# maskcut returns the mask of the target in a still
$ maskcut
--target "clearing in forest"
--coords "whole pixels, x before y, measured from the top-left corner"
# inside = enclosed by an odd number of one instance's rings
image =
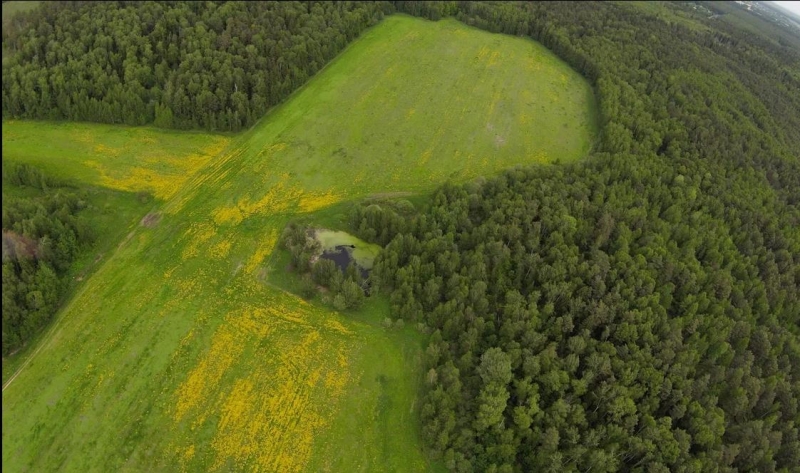
[[[518,164],[578,159],[588,151],[595,128],[593,100],[589,84],[544,48],[532,41],[478,31],[451,20],[432,22],[393,15],[363,35],[310,82],[248,132],[232,138],[97,125],[8,122],[3,124],[3,159],[31,162],[74,178],[122,189],[151,191],[157,199],[158,225],[138,225],[59,313],[57,328],[3,393],[3,467],[11,471],[231,471],[424,471],[433,468],[421,451],[416,396],[421,363],[421,337],[412,330],[387,331],[372,321],[388,316],[386,302],[372,297],[360,315],[345,316],[264,283],[259,277],[286,223],[293,217],[380,192],[428,192],[449,178],[460,181]]]

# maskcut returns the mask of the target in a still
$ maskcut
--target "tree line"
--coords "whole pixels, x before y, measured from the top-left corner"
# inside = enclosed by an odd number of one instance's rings
[[[151,124],[167,128],[199,128],[232,132],[250,127],[269,109],[295,91],[363,31],[392,11],[388,2],[119,2],[43,2],[38,9],[17,14],[3,32],[3,48],[11,54],[3,60],[2,85],[2,107],[3,117],[76,120],[135,125]]]
[[[57,310],[66,285],[65,275],[78,254],[94,241],[94,232],[79,212],[87,206],[79,192],[65,186],[28,165],[14,165],[3,162],[3,184],[23,188],[28,187],[41,191],[37,197],[20,197],[3,193],[2,218],[2,349],[4,357],[20,348],[50,320]]]

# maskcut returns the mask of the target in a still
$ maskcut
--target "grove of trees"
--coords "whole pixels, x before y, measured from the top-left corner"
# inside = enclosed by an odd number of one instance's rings
[[[322,249],[318,241],[310,235],[311,230],[308,226],[297,222],[290,222],[284,230],[280,240],[282,248],[289,252],[291,269],[300,277],[300,292],[303,297],[312,298],[319,292],[318,287],[324,288],[327,292],[322,299],[334,306],[337,310],[358,309],[364,301],[365,293],[365,283],[360,270],[352,261],[343,272],[332,260],[320,257]]]
[[[57,310],[65,285],[64,276],[76,256],[94,240],[93,230],[79,213],[87,204],[75,190],[61,186],[29,165],[7,165],[3,163],[3,182],[18,187],[29,187],[43,191],[39,197],[31,198],[4,194],[2,209],[2,351],[4,357],[22,346],[50,320]]]
[[[3,46],[11,55],[4,59],[2,77],[2,111],[4,117],[77,120],[135,125],[150,124],[167,128],[199,128],[232,132],[247,128],[316,73],[358,35],[393,10],[388,2],[137,2],[119,1],[101,2],[67,1],[45,2],[35,10],[18,14],[3,33]]]

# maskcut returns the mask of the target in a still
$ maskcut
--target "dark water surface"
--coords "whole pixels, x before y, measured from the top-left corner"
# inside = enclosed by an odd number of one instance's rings
[[[322,253],[321,258],[332,260],[343,273],[351,263],[356,265],[360,271],[362,278],[366,279],[370,272],[357,265],[352,256],[351,250],[356,247],[353,245],[337,245],[334,251],[327,250]]]

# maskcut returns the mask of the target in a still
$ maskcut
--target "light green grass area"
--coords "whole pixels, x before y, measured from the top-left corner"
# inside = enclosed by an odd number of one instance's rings
[[[593,114],[594,100],[590,87],[582,78],[542,46],[531,41],[477,31],[452,20],[426,24],[394,16],[367,33],[292,100],[273,115],[275,125],[268,128],[285,147],[279,156],[296,161],[296,176],[317,189],[351,191],[355,186],[416,191],[429,189],[449,178],[464,179],[489,173],[521,163],[572,161],[585,155],[591,146],[596,126]]]
[[[45,124],[16,122],[3,125],[3,157],[39,164],[75,178],[127,190],[149,189],[157,198],[158,223],[150,227],[138,225],[122,239],[61,312],[57,328],[3,392],[3,468],[11,471],[427,471],[442,468],[424,456],[418,423],[422,336],[411,329],[384,329],[379,322],[389,314],[386,300],[373,296],[360,312],[341,314],[313,301],[307,302],[268,280],[267,267],[280,233],[289,220],[308,218],[317,226],[341,231],[339,212],[350,201],[380,194],[427,193],[446,180],[462,181],[515,165],[580,159],[590,148],[595,132],[594,100],[587,83],[540,45],[527,40],[478,31],[448,19],[437,23],[393,15],[366,33],[279,108],[274,109],[251,130],[226,141],[216,137],[120,127]],[[196,144],[194,148],[175,145],[198,161],[181,175],[181,152],[162,153],[173,158],[166,171],[155,154],[146,162],[139,157],[158,145],[168,151],[172,142]],[[130,132],[132,142],[107,140],[106,135]],[[69,129],[86,126],[89,139]],[[41,158],[52,147],[63,149]],[[6,131],[13,151],[6,150]]]
[[[386,329],[378,324],[388,315],[389,307],[386,298],[374,296],[366,300],[365,307],[351,317],[368,325],[366,342],[361,346],[357,364],[353,367],[360,375],[357,382],[351,384],[341,403],[342,407],[334,420],[330,431],[315,444],[317,451],[309,465],[308,471],[352,471],[354,466],[360,471],[445,471],[441,465],[426,463],[420,455],[407,455],[408,445],[418,446],[419,418],[418,391],[422,381],[423,336],[410,327]]]
[[[169,198],[199,169],[228,145],[230,138],[225,136],[194,132],[165,131],[150,127],[135,127],[82,123],[5,120],[2,124],[2,160],[12,162],[22,162],[34,165],[49,174],[62,179],[127,191],[146,191],[163,200]]]
[[[355,246],[351,254],[356,263],[363,268],[368,270],[372,269],[373,263],[381,249],[380,245],[368,243],[346,232],[323,229],[315,229],[315,238],[320,242],[323,251],[334,250],[336,246],[343,245],[351,245]]]

